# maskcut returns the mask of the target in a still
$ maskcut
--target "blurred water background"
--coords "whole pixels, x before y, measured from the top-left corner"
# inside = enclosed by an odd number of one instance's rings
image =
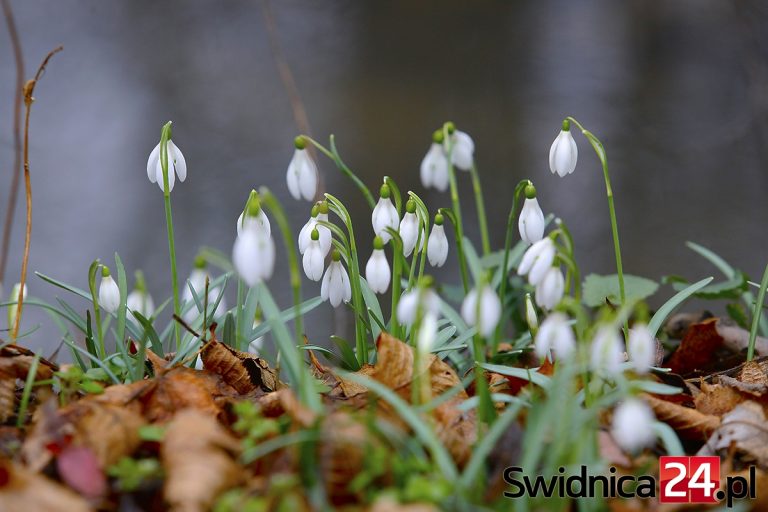
[[[768,49],[766,5],[759,1],[568,0],[510,1],[339,1],[279,0],[271,5],[283,49],[305,104],[314,136],[322,141],[335,132],[342,156],[373,190],[386,173],[404,190],[421,191],[430,208],[449,205],[449,195],[422,191],[417,171],[433,130],[449,119],[473,136],[485,191],[493,245],[500,246],[514,185],[525,176],[535,180],[543,209],[561,216],[572,228],[583,274],[615,272],[604,186],[598,162],[583,138],[577,138],[581,154],[576,172],[564,180],[550,175],[546,155],[564,116],[572,114],[604,141],[612,174],[626,272],[656,279],[671,273],[697,279],[717,272],[683,245],[687,239],[706,245],[757,280],[768,256],[768,172]],[[199,245],[209,245],[230,254],[235,235],[235,221],[252,186],[267,185],[284,201],[296,232],[307,219],[309,205],[291,200],[284,181],[297,127],[271,51],[260,2],[184,0],[14,0],[13,5],[29,79],[48,49],[64,44],[38,86],[32,114],[30,157],[34,203],[29,285],[30,294],[51,301],[64,294],[30,273],[37,270],[86,289],[88,264],[96,257],[110,263],[116,250],[130,271],[143,268],[156,303],[169,295],[170,285],[162,193],[146,179],[146,160],[166,119],[174,120],[174,139],[186,156],[189,178],[172,192],[180,277],[185,280]],[[5,28],[0,35],[0,204],[5,210],[13,158],[12,115],[15,69]],[[369,255],[369,211],[356,190],[327,160],[320,160],[326,190],[347,201],[355,218],[363,262]],[[307,330],[313,340],[348,331],[348,318],[325,305],[309,315]],[[43,325],[25,344],[51,352],[61,339],[42,311],[26,308],[22,331]],[[23,243],[23,191],[17,209],[4,293],[18,279]],[[290,305],[287,270],[279,241],[277,271],[269,283],[282,306]],[[460,175],[465,221],[469,235],[477,237],[475,212],[468,175]],[[459,283],[455,250],[439,274]],[[319,293],[319,285],[305,281],[305,298]],[[671,293],[664,287],[652,301],[657,305]],[[81,312],[87,305],[73,299]]]

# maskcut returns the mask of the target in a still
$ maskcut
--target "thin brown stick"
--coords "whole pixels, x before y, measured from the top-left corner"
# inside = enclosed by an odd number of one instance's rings
[[[300,133],[312,137],[312,133],[307,113],[291,69],[283,52],[271,5],[270,0],[262,0],[262,9],[271,52],[290,103],[295,123]],[[307,149],[314,161],[318,162],[318,156],[315,147],[311,144],[307,144]],[[324,189],[322,181],[322,175],[319,175],[318,194],[321,197]]]
[[[23,94],[24,77],[25,73],[21,45],[9,0],[2,0],[1,4],[11,43],[16,69],[16,84],[13,116],[14,158],[11,183],[7,205],[2,237],[2,244],[0,248],[0,283],[4,282],[5,271],[10,244],[10,239],[18,193],[21,170],[21,154],[22,150],[21,137],[21,109]]]
[[[63,50],[63,46],[59,46],[48,53],[40,65],[36,73],[34,78],[26,82],[23,89],[24,93],[25,117],[23,154],[24,162],[24,172],[26,199],[26,224],[24,250],[21,269],[19,292],[17,299],[17,305],[16,316],[14,320],[14,324],[11,334],[11,339],[16,339],[23,307],[23,291],[25,286],[30,247],[32,218],[32,201],[30,171],[28,154],[29,146],[29,123],[30,119],[31,105],[34,100],[33,94],[37,81],[41,78],[50,59],[57,53]]]

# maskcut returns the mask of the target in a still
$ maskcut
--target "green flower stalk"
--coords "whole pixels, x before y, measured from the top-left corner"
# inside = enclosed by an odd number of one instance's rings
[[[577,151],[570,134],[570,123],[575,124],[590,143],[602,165],[610,217],[621,303],[622,307],[626,302],[626,296],[622,260],[617,221],[614,203],[614,198],[608,168],[606,153],[603,145],[600,140],[587,130],[574,118],[570,116],[563,121],[561,133],[553,144],[550,153],[550,165],[552,172],[563,176],[562,172],[567,171],[572,172],[576,165]],[[625,338],[628,334],[628,322],[624,322],[624,329]]]

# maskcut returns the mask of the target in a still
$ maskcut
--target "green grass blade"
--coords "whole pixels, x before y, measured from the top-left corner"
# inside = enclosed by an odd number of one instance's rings
[[[708,277],[693,284],[676,294],[657,310],[648,324],[648,328],[652,336],[656,335],[666,319],[672,312],[676,308],[682,303],[699,290],[711,282],[714,278]]]

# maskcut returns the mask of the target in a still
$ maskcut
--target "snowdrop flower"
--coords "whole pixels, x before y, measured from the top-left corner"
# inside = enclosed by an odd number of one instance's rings
[[[526,320],[529,329],[534,336],[537,332],[539,327],[538,318],[534,304],[530,293],[526,293],[525,298],[525,308]]]
[[[444,230],[443,221],[444,223],[443,215],[439,213],[435,215],[434,223],[427,242],[427,254],[430,264],[434,267],[439,267],[443,266],[447,259],[448,251],[448,241]]]
[[[474,289],[467,294],[462,304],[461,313],[464,320],[471,326],[478,325],[478,332],[484,337],[488,337],[495,329],[501,317],[501,302],[494,290],[488,285],[484,285],[480,290]],[[478,309],[479,311],[479,323],[478,320]]]
[[[287,183],[289,191],[293,197],[297,200],[303,199],[307,201],[312,201],[317,192],[319,177],[317,167],[306,149],[306,141],[303,136],[299,136],[294,139],[295,150],[287,171]]]
[[[573,172],[577,163],[578,153],[578,149],[574,139],[570,131],[570,121],[564,120],[562,125],[562,129],[552,144],[550,149],[549,158],[550,171],[554,174],[558,174],[561,178]]]
[[[319,232],[316,228],[311,231],[311,239],[307,248],[303,255],[303,266],[305,273],[310,280],[315,281],[319,281],[323,276],[325,255],[320,244],[319,237]]]
[[[521,239],[527,243],[532,244],[539,241],[543,238],[545,226],[545,219],[536,197],[536,190],[532,185],[528,185],[525,189],[526,199],[520,214],[518,226]]]
[[[300,231],[298,238],[298,246],[300,254],[304,254],[311,240],[311,234],[314,229],[318,229],[320,246],[323,252],[323,256],[326,257],[332,246],[332,235],[329,228],[318,223],[318,221],[328,222],[328,204],[324,201],[320,201],[312,207],[310,219],[305,224]]]
[[[431,288],[432,280],[427,275],[419,285],[404,293],[401,297],[397,307],[397,318],[400,323],[410,326],[414,324],[419,313],[424,316],[431,315],[438,317],[440,312],[440,299],[435,291]]]
[[[426,313],[423,317],[419,326],[416,345],[418,350],[423,354],[429,353],[432,349],[434,345],[438,329],[438,316],[432,313]],[[423,360],[422,363],[426,363]]]
[[[199,255],[195,260],[193,269],[184,288],[181,301],[185,304],[194,303],[194,298],[190,286],[195,290],[199,300],[204,301],[205,283],[206,279],[210,279],[209,273],[205,270],[206,260]],[[184,320],[189,323],[193,322],[197,317],[199,312],[195,304],[183,314]],[[209,287],[208,296],[208,304],[214,304],[219,296],[221,291],[220,287]],[[222,296],[214,312],[214,316],[218,316],[222,314],[227,310],[225,298]]]
[[[538,285],[542,280],[549,269],[552,265],[556,252],[553,241],[548,237],[531,245],[524,254],[518,268],[518,275],[528,275],[528,282],[532,285]]]
[[[336,249],[332,253],[332,261],[325,273],[321,285],[321,298],[324,300],[329,300],[333,307],[338,307],[342,301],[347,302],[351,301],[351,287],[349,278],[347,272],[342,265],[340,259],[340,254]]]
[[[416,246],[420,232],[420,226],[419,219],[416,213],[416,204],[413,199],[409,199],[406,204],[406,212],[403,218],[400,222],[399,233],[403,243],[403,253],[405,257],[410,256]],[[421,244],[423,248],[424,238],[422,234]]]
[[[645,402],[631,398],[623,402],[614,410],[611,431],[612,436],[620,447],[627,452],[634,453],[645,447],[652,446],[655,442],[656,437],[653,429],[653,425],[656,419],[650,407]]]
[[[536,286],[535,296],[537,305],[544,309],[551,310],[562,300],[564,292],[564,277],[559,268],[554,266],[549,268]]]
[[[273,272],[275,260],[275,245],[272,237],[261,230],[252,230],[248,229],[243,231],[237,237],[233,247],[233,262],[236,270],[243,280],[251,287],[262,281],[270,278]],[[256,217],[261,208],[252,203],[247,213],[251,217]]]
[[[629,332],[629,336],[627,346],[629,359],[637,373],[643,374],[648,373],[650,369],[655,363],[656,351],[656,342],[646,325],[635,325]]]
[[[103,309],[110,313],[115,313],[119,307],[120,303],[120,290],[111,275],[108,266],[102,266],[102,277],[99,289],[99,303]]]
[[[204,368],[204,364],[202,360],[200,355],[198,353],[195,363],[195,369],[198,370],[203,370]]]
[[[372,254],[366,265],[365,275],[370,287],[375,293],[382,294],[386,292],[391,278],[391,270],[383,250],[383,240],[379,237],[375,237],[373,245],[374,247]]]
[[[449,184],[448,161],[442,144],[444,136],[442,130],[437,130],[433,136],[433,142],[421,163],[420,170],[420,176],[422,184],[425,188],[429,188],[433,187],[441,192],[445,192],[448,188]]]
[[[398,230],[399,220],[399,216],[397,211],[390,198],[391,191],[389,186],[386,183],[381,186],[379,200],[372,213],[372,224],[375,235],[380,236],[386,244],[391,238],[391,234],[385,229],[389,227],[394,230]]]
[[[618,334],[614,328],[610,326],[605,326],[598,329],[592,344],[591,351],[591,367],[593,371],[609,376],[621,373],[621,366],[624,361],[624,354],[621,340]]]
[[[168,173],[168,192],[172,192],[175,182],[175,176],[176,174],[181,182],[185,181],[187,174],[187,168],[185,159],[182,153],[169,137],[167,143]],[[150,182],[157,183],[160,189],[164,191],[164,184],[162,168],[160,156],[161,152],[159,142],[150,153],[147,163],[147,175]]]
[[[451,147],[451,160],[454,166],[465,171],[469,171],[473,166],[474,162],[473,158],[475,146],[471,137],[466,133],[455,129],[452,123],[449,123],[448,128]]]
[[[268,237],[271,233],[271,228],[270,221],[261,207],[258,192],[252,190],[251,192],[245,208],[241,213],[237,220],[237,232],[239,236],[244,229],[259,229],[264,231]],[[258,206],[258,213],[254,217],[246,215],[252,202]]]
[[[138,321],[135,317],[135,313],[138,313],[146,318],[150,318],[154,312],[155,308],[153,300],[147,291],[143,275],[140,271],[136,271],[136,284],[135,288],[127,297],[127,307],[131,314],[129,318],[132,318],[138,322]]]
[[[558,358],[566,358],[575,350],[576,344],[575,337],[567,316],[562,313],[556,312],[546,317],[535,337],[535,352],[541,359],[547,356],[552,349]]]

